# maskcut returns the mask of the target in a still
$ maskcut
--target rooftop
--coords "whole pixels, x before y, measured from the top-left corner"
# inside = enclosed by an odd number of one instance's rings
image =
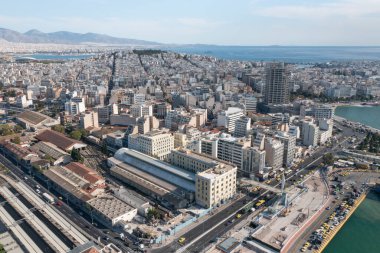
[[[198,177],[199,176],[210,179],[214,179],[221,175],[225,174],[225,173],[230,171],[234,169],[236,172],[237,168],[238,167],[233,167],[229,165],[225,166],[222,166],[214,168],[211,168],[205,171],[198,173]]]
[[[55,146],[54,144],[47,142],[39,141],[41,142],[36,143],[35,145],[31,146],[31,150],[35,151],[36,152],[42,152],[42,153],[51,157],[54,159],[58,159],[63,156],[68,154],[64,151]]]
[[[120,161],[127,163],[132,165],[140,170],[162,179],[166,181],[182,187],[185,189],[195,192],[194,188],[195,174],[186,170],[179,168],[158,160],[154,158],[136,151],[125,148],[121,148],[116,152],[114,157]]]
[[[77,162],[72,162],[68,164],[65,167],[80,177],[83,178],[90,183],[93,184],[99,183],[99,181],[104,181],[104,178],[99,175],[96,171],[84,165]]]
[[[104,194],[104,195],[92,199],[86,202],[90,205],[95,209],[110,219],[114,219],[131,211],[136,209],[124,202],[113,196],[108,194]]]
[[[28,122],[34,124],[32,125],[36,125],[40,124],[46,120],[52,119],[51,118],[45,115],[38,112],[32,111],[25,111],[19,114],[18,115],[18,119],[21,119]]]
[[[20,159],[26,158],[26,157],[30,155],[33,155],[38,156],[30,150],[21,146],[17,144],[12,143],[9,141],[5,140],[0,142],[0,145],[7,149],[10,152]]]
[[[94,197],[90,195],[90,194],[83,191],[79,188],[79,189],[70,182],[50,168],[49,170],[44,170],[44,175],[56,184],[63,188],[65,191],[80,199],[84,201],[88,201],[90,199]]]
[[[49,142],[62,149],[66,151],[70,149],[76,144],[81,144],[86,145],[81,142],[67,137],[63,134],[52,130],[45,130],[40,133],[36,135],[36,138],[41,141]]]
[[[175,192],[181,191],[178,187],[169,184],[157,178],[155,178],[145,173],[141,173],[141,171],[137,171],[137,174],[130,170],[131,167],[126,164],[122,163],[115,166],[111,168],[111,171],[125,178],[130,181],[134,182],[136,184],[141,186],[168,201],[168,202],[176,204],[183,200],[182,196],[175,194]],[[175,191],[167,190],[171,188]]]
[[[234,251],[240,244],[240,243],[237,239],[233,237],[229,237],[218,245],[217,248],[223,251],[224,252],[229,253]]]

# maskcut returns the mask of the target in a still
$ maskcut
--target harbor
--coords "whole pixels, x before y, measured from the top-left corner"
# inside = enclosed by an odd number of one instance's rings
[[[377,222],[380,208],[380,196],[376,191],[372,190],[368,192],[366,197],[357,208],[350,218],[329,243],[322,253],[346,253],[363,252],[374,253],[379,252],[380,246],[379,237],[378,233],[380,224]]]
[[[350,211],[342,222],[335,227],[326,237],[322,243],[320,247],[320,248],[315,250],[314,253],[320,253],[324,252],[324,250],[333,239],[335,236],[346,223],[350,218],[351,216],[360,205],[365,199],[367,195],[367,193],[363,193],[354,203]]]

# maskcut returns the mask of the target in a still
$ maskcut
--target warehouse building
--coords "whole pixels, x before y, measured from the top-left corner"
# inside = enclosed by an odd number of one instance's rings
[[[137,209],[128,204],[113,196],[108,194],[103,195],[99,196],[88,201],[87,202],[88,206],[90,206],[90,214],[94,216],[98,220],[102,223],[107,226],[114,226],[117,222],[122,221],[128,222],[132,220],[137,214]]]
[[[71,151],[73,148],[76,149],[82,149],[86,147],[87,145],[81,142],[67,137],[63,134],[52,130],[45,130],[40,133],[34,137],[40,141],[49,142],[53,144],[59,148],[67,152]]]
[[[60,123],[59,120],[54,119],[41,113],[33,111],[25,111],[17,115],[16,119],[19,124],[26,129],[30,129],[35,130],[38,128],[50,127],[51,126],[56,125]]]

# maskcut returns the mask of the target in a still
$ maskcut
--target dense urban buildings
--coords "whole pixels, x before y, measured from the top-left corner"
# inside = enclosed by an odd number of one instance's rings
[[[278,62],[229,61],[207,56],[182,54],[168,51],[108,48],[98,51],[96,55],[85,59],[46,63],[35,60],[5,57],[0,65],[2,120],[0,148],[0,164],[6,158],[16,167],[11,169],[23,174],[20,181],[32,184],[41,200],[64,208],[68,205],[76,209],[70,215],[76,219],[90,219],[87,232],[105,241],[112,241],[112,247],[121,247],[126,252],[133,245],[142,244],[154,248],[166,243],[172,245],[179,241],[185,231],[200,231],[197,222],[211,224],[210,228],[221,225],[228,230],[252,214],[258,222],[288,215],[295,220],[303,218],[304,210],[298,218],[286,212],[293,207],[288,202],[316,191],[320,194],[310,197],[313,201],[323,195],[318,189],[325,183],[316,182],[312,191],[300,179],[308,177],[311,160],[318,162],[326,158],[316,159],[324,149],[334,152],[330,147],[348,131],[336,125],[335,105],[327,102],[355,96],[371,97],[378,96],[379,79],[376,75],[380,65],[365,63],[341,63],[302,65]],[[103,237],[103,231],[95,227],[100,224],[112,232]],[[349,154],[353,151],[344,150],[341,154]],[[356,153],[355,157],[369,156]],[[43,191],[35,185],[46,187]]]

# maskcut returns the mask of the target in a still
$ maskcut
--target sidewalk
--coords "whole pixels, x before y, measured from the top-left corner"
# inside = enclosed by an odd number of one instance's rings
[[[219,207],[211,210],[209,213],[197,219],[195,222],[176,233],[174,235],[168,236],[163,240],[163,243],[159,244],[158,244],[154,247],[152,247],[152,249],[159,248],[171,243],[172,242],[177,238],[180,237],[194,228],[204,221],[210,218],[211,216],[216,214],[224,210],[237,201],[243,197],[245,196],[241,194],[240,194],[235,198],[231,200],[232,201]]]

